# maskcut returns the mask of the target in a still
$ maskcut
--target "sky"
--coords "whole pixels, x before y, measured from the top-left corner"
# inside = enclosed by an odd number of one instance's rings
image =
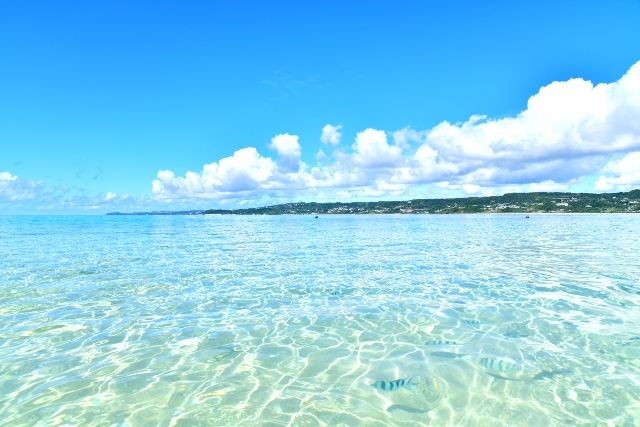
[[[0,2],[0,213],[85,213],[257,206],[290,201],[348,201],[473,196],[519,191],[624,191],[640,187],[640,1],[384,1],[117,1],[59,1]]]

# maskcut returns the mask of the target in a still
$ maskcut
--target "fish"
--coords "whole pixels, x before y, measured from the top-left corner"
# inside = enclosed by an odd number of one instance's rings
[[[404,387],[405,388],[411,388],[417,384],[418,379],[417,375],[408,379],[397,379],[392,381],[388,381],[380,380],[376,381],[371,385],[375,388],[382,391],[394,391]]]
[[[459,345],[459,343],[455,341],[449,340],[438,339],[438,340],[429,341],[424,344],[430,346],[450,345]]]
[[[475,319],[462,319],[462,323],[467,324],[465,325],[477,326],[481,324],[481,323],[479,320]]]
[[[443,351],[436,351],[429,353],[429,354],[436,357],[452,359],[463,358],[463,357],[468,356],[468,354]]]
[[[485,368],[491,371],[498,372],[513,372],[518,370],[518,365],[510,360],[504,359],[500,359],[484,357],[480,359],[480,364]]]
[[[418,414],[426,413],[430,411],[430,409],[421,409],[399,404],[394,404],[385,409],[389,412],[396,412],[400,411],[409,413]]]

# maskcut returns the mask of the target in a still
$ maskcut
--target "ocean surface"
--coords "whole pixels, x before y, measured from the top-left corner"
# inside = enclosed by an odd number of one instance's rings
[[[640,215],[484,215],[284,216],[138,216],[0,216],[0,426],[374,426],[467,426],[640,425]]]

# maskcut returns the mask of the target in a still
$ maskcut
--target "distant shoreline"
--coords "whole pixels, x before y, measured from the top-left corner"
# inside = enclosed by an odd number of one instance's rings
[[[627,214],[629,215],[640,214],[640,211],[619,211],[597,212],[569,212],[565,211],[533,212],[526,212],[467,212],[445,213],[343,213],[320,213],[316,214],[310,213],[292,213],[270,214],[263,213],[247,214],[232,213],[224,214],[204,214],[206,213],[196,214],[162,213],[144,212],[134,212],[130,213],[112,212],[102,215],[111,216],[207,216],[216,217],[239,216],[336,216],[364,216],[368,215],[383,216],[451,216],[474,215],[488,216],[493,215],[616,215]]]
[[[314,215],[326,215],[347,214],[351,215],[374,214],[486,214],[509,213],[526,214],[627,213],[640,213],[640,188],[627,192],[598,194],[586,193],[559,193],[547,192],[525,193],[509,193],[499,196],[434,199],[416,199],[404,201],[349,202],[330,202],[324,203],[312,202],[290,203],[251,208],[137,212],[126,213],[112,212],[105,215]]]

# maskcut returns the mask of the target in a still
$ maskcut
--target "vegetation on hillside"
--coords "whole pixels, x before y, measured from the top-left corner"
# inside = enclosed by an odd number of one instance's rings
[[[640,212],[640,190],[634,190],[629,192],[600,194],[544,192],[530,193],[508,193],[501,196],[436,199],[418,199],[403,201],[356,202],[344,203],[337,202],[327,203],[290,203],[254,208],[228,210],[216,209],[204,210],[204,214],[268,215],[291,214],[389,214],[393,213],[408,214],[444,214],[467,213],[552,212],[582,212],[586,213],[629,212]]]
[[[254,208],[175,211],[140,212],[130,213],[113,212],[107,215],[190,215],[213,214],[226,215],[230,214],[241,215],[321,214],[445,214],[468,213],[534,213],[538,212],[599,213],[640,212],[640,189],[627,192],[599,194],[583,193],[542,192],[528,193],[508,193],[500,196],[435,199],[418,199],[403,201],[354,202],[344,203],[340,202],[320,203],[316,202],[290,203]]]

